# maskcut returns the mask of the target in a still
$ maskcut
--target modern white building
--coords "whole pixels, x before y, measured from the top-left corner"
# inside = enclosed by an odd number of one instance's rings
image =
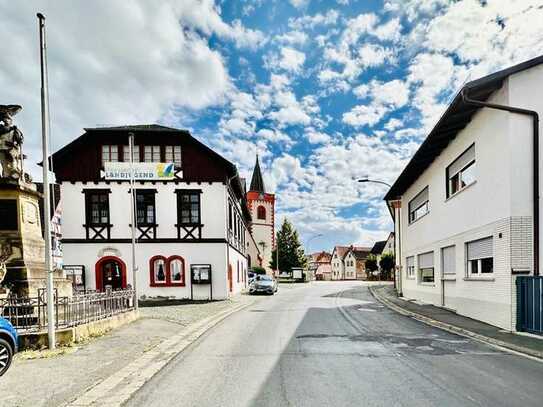
[[[104,180],[102,171],[107,162],[129,162],[128,138],[130,132],[135,136],[134,162],[174,163],[176,176],[172,179],[136,181],[136,249],[137,287],[140,298],[164,297],[168,298],[223,299],[240,292],[247,284],[247,265],[248,228],[251,218],[246,204],[245,191],[234,165],[195,139],[187,131],[154,125],[86,129],[84,134],[55,153],[53,158],[57,181],[60,185],[62,206],[62,236],[64,264],[67,269],[83,268],[87,289],[103,290],[108,286],[114,289],[125,288],[133,283],[131,252],[131,189],[128,180]]]
[[[539,274],[539,216],[540,162],[537,135],[533,111],[543,113],[543,56],[465,84],[391,188],[385,198],[393,210],[395,221],[397,276],[397,288],[406,297],[445,307],[463,315],[509,330],[515,330],[517,313],[516,280],[518,276]],[[509,107],[527,109],[513,111]]]

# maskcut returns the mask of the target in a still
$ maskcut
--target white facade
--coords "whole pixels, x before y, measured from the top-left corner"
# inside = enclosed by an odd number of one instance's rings
[[[178,182],[137,182],[136,189],[155,189],[156,223],[156,237],[152,239],[141,239],[136,248],[137,286],[139,297],[155,297],[209,299],[211,287],[213,299],[224,299],[241,291],[246,285],[247,280],[246,235],[247,231],[239,203],[233,197],[225,183],[215,182],[190,183]],[[63,218],[62,222],[64,265],[85,265],[86,285],[88,289],[97,289],[96,270],[101,259],[112,256],[124,262],[127,284],[132,284],[131,248],[130,187],[128,183],[112,182],[82,183],[61,182],[61,192],[63,207]],[[110,236],[106,241],[93,240],[86,235],[85,220],[85,190],[108,189],[111,225]],[[201,236],[192,241],[179,239],[177,228],[177,201],[176,190],[200,190]],[[173,256],[180,256],[184,262],[184,285],[164,286],[151,284],[151,258],[161,256],[167,259]],[[191,286],[190,272],[191,265],[211,265],[212,287],[207,284]],[[234,204],[234,218],[229,227],[228,201]]]
[[[347,255],[345,256],[344,261],[344,279],[349,280],[353,280],[357,279],[357,261],[355,257],[352,252],[353,251],[349,251]]]
[[[400,289],[405,297],[417,299],[455,310],[459,313],[508,330],[514,330],[516,320],[515,276],[511,271],[532,271],[532,123],[530,117],[486,108],[477,111],[470,122],[401,196],[401,209],[395,209],[395,232],[401,236],[396,243],[396,251],[402,255],[396,261],[401,267]],[[521,107],[543,112],[543,66],[538,66],[513,75],[505,80],[501,89],[492,94],[488,102]],[[473,145],[475,150],[475,181],[448,198],[446,189],[447,181],[446,168]],[[493,272],[472,274],[471,269],[478,260],[468,253],[468,248],[481,239],[488,244],[485,249],[493,257]],[[429,212],[410,223],[409,202],[428,187]],[[432,267],[434,271],[433,281],[429,281]]]

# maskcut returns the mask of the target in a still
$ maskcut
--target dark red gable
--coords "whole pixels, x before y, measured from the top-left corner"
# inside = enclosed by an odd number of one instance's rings
[[[134,133],[136,145],[140,145],[140,150],[143,151],[143,146],[148,145],[170,146],[175,145],[182,147],[182,159],[183,181],[190,182],[222,182],[229,178],[237,176],[237,169],[233,164],[191,136],[188,131],[175,129],[156,125],[147,125],[143,126],[128,126],[109,128],[86,128],[84,134],[52,155],[54,172],[58,181],[85,182],[96,182],[101,181],[100,172],[102,168],[101,159],[101,145],[117,145],[121,156],[121,146],[128,145],[128,132]]]

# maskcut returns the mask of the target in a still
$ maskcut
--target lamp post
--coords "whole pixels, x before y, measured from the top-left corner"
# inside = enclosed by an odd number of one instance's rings
[[[380,180],[376,180],[370,179],[366,176],[366,177],[359,179],[358,182],[363,183],[375,183],[387,186],[389,188],[393,187],[388,183]],[[393,251],[394,259],[396,263],[396,242],[395,240]],[[394,279],[394,288],[396,288],[396,276]],[[395,233],[395,239],[400,239],[398,235],[397,237]],[[395,272],[394,275],[396,274]]]
[[[389,187],[390,189],[391,185],[389,183],[382,181],[378,180],[374,180],[370,179],[367,177],[364,178],[360,179],[359,178],[358,182],[363,183],[377,183],[385,185]]]
[[[309,238],[306,244],[309,248],[309,243],[313,240],[319,237],[325,236],[322,234],[318,233],[320,234],[316,234]],[[308,274],[309,272],[309,266],[307,266]],[[314,270],[313,273],[314,274],[315,272],[317,270]],[[314,278],[315,276],[313,274],[313,276]],[[310,278],[311,280],[311,277]]]
[[[323,234],[317,234],[313,236],[307,241],[306,245],[307,244],[308,247],[309,245],[309,243],[316,238],[324,236]]]

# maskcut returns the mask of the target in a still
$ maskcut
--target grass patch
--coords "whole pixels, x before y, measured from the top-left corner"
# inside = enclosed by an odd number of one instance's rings
[[[74,346],[62,346],[56,348],[53,350],[48,349],[34,350],[26,350],[19,352],[16,356],[17,359],[25,360],[46,359],[57,357],[63,355],[74,353],[78,348]]]

